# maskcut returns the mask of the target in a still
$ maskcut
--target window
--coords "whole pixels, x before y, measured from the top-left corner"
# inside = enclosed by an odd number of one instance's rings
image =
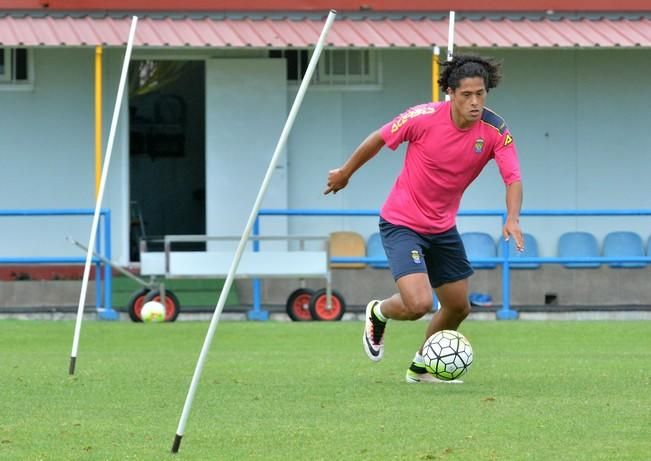
[[[309,56],[307,50],[272,50],[268,53],[270,58],[285,58],[287,65],[287,81],[300,82],[305,74],[309,63]]]
[[[7,64],[6,54],[4,49],[0,48],[0,81],[6,81],[9,73],[8,62]]]
[[[342,50],[323,50],[317,68],[313,77],[312,85],[319,87],[336,87],[340,89],[377,88],[381,84],[379,58],[377,50],[363,49],[346,49]],[[287,81],[300,83],[306,72],[311,54],[308,50],[272,50],[269,54],[269,58],[285,58],[287,63]]]
[[[0,83],[5,84],[19,84],[32,83],[31,75],[29,63],[29,54],[27,48],[0,48]]]
[[[326,50],[323,55],[318,67],[318,81],[323,84],[378,84],[377,55],[374,50],[364,49],[347,49],[343,50]]]

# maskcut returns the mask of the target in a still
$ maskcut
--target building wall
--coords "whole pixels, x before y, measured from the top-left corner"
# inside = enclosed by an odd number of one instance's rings
[[[2,128],[0,182],[0,209],[35,208],[95,208],[94,97],[94,49],[55,48],[51,49],[34,49],[34,65],[35,85],[32,91],[0,91],[0,124]],[[70,236],[81,242],[88,242],[92,217],[40,218],[6,218],[0,218],[0,256],[84,256],[83,252],[66,241],[65,237]],[[103,206],[112,210],[113,251],[119,256],[125,254],[128,193],[125,123],[127,112],[123,112],[119,123],[104,197]],[[106,145],[116,96],[123,53],[105,49],[103,70],[104,84],[104,129],[103,150]]]
[[[241,59],[213,59],[207,63],[207,102],[206,185],[206,232],[210,235],[233,236],[241,235],[250,216],[252,207],[259,193],[287,113],[285,68],[284,63],[277,59]],[[279,154],[261,206],[265,207],[287,209],[288,203],[286,153],[283,149]],[[267,235],[286,235],[288,231],[285,217],[268,224]],[[239,238],[226,242],[210,242],[208,249],[236,249]],[[286,242],[262,242],[261,249],[287,249]],[[238,91],[244,83],[251,88],[245,92]]]
[[[505,77],[501,87],[490,93],[488,104],[508,121],[520,152],[525,186],[525,208],[625,208],[648,207],[651,183],[645,179],[648,175],[648,147],[651,143],[646,111],[651,105],[651,94],[645,90],[645,76],[651,72],[648,50],[492,50],[488,53],[503,60]],[[93,49],[56,48],[34,50],[36,82],[33,92],[0,91],[0,124],[3,128],[0,208],[74,208],[94,206],[93,75]],[[395,152],[385,149],[354,176],[348,188],[334,196],[322,196],[328,170],[339,166],[367,134],[407,107],[431,98],[429,50],[383,50],[383,84],[381,90],[351,91],[322,90],[311,86],[306,95],[288,143],[288,198],[290,208],[379,209],[402,164],[404,147]],[[43,220],[3,218],[0,254],[7,256],[81,255],[80,251],[65,241],[65,235],[87,242],[91,219],[48,219],[46,227]],[[103,205],[112,210],[113,259],[124,264],[128,258],[128,189],[126,116],[123,112],[120,121]],[[564,230],[591,230],[601,239],[609,230],[622,229],[637,231],[646,241],[651,233],[649,218],[555,218],[549,223],[540,218],[522,218],[523,229],[538,238],[543,255],[554,255],[557,238]],[[467,192],[461,209],[503,208],[504,188],[492,162]],[[291,218],[291,233],[323,234],[335,230],[355,230],[366,236],[377,229],[374,218]],[[104,79],[104,146],[107,138],[117,89],[123,50],[105,50]],[[497,238],[500,225],[495,219],[460,218],[460,230],[485,230]],[[268,162],[273,151],[261,153],[261,162]],[[288,90],[288,109],[297,90]],[[246,217],[251,208],[241,210]]]
[[[504,88],[496,90],[493,105],[505,117],[513,131],[520,152],[525,186],[525,208],[536,209],[555,208],[568,209],[627,208],[648,208],[651,184],[644,180],[648,170],[648,148],[651,138],[644,115],[645,109],[651,101],[651,93],[644,90],[645,76],[651,69],[647,50],[541,50],[537,51],[506,51],[499,54],[505,61]],[[559,234],[568,230],[590,230],[601,241],[607,232],[615,230],[631,230],[640,233],[645,241],[651,233],[650,218],[581,218],[523,218],[523,227],[541,241],[543,254],[554,257]],[[493,168],[472,187],[463,203],[463,208],[481,208],[487,198],[499,193]]]
[[[651,184],[643,179],[648,175],[648,147],[651,141],[644,114],[651,100],[651,93],[644,90],[644,77],[651,69],[647,50],[491,50],[486,53],[503,60],[504,76],[502,84],[490,93],[487,104],[505,118],[515,138],[520,155],[525,193],[524,209],[549,209],[648,208]],[[321,196],[327,171],[340,165],[366,135],[406,107],[430,97],[429,53],[425,51],[392,50],[384,52],[384,85],[382,91],[325,93],[312,90],[305,102],[290,143],[290,200],[292,208],[379,208],[400,169],[404,147],[395,152],[384,149],[354,176],[348,188],[334,196]],[[532,233],[539,241],[542,254],[554,257],[559,234],[569,230],[590,230],[601,240],[608,231],[623,229],[637,231],[646,241],[651,233],[649,218],[522,218],[523,231]],[[492,161],[465,194],[461,209],[492,209],[504,207],[504,186]],[[319,221],[325,230],[354,229],[366,236],[377,229],[373,218],[336,218],[297,218],[292,221],[295,230]],[[489,231],[496,239],[500,234],[500,222],[495,218],[473,218],[459,218],[460,231]]]

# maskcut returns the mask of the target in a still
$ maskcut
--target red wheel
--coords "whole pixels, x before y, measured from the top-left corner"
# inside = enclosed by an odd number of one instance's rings
[[[300,288],[293,291],[288,297],[286,305],[286,310],[289,317],[294,321],[309,321],[313,319],[309,308],[311,299],[315,291],[304,288]]]
[[[163,303],[165,307],[165,322],[171,322],[175,321],[179,314],[180,310],[180,303],[178,299],[174,293],[169,290],[165,290],[165,303]],[[145,298],[144,302],[152,301],[152,300],[156,301],[161,302],[161,295],[160,290],[152,290]]]
[[[141,311],[143,306],[145,302],[145,296],[151,291],[147,288],[143,288],[133,293],[129,301],[128,300],[127,308],[130,319],[134,322],[142,322],[141,315]]]
[[[331,305],[329,309],[327,302],[326,289],[322,289],[315,292],[310,302],[310,306],[309,308],[312,316],[315,320],[326,321],[335,321],[341,319],[345,311],[346,307],[344,299],[339,293],[334,290],[331,291]]]

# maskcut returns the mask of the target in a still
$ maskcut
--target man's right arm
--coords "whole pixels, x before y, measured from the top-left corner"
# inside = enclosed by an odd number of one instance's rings
[[[328,171],[327,186],[323,194],[327,194],[331,192],[335,193],[346,186],[351,176],[364,164],[378,153],[385,144],[384,140],[380,134],[380,130],[376,130],[367,137],[357,148],[346,162],[339,168]]]

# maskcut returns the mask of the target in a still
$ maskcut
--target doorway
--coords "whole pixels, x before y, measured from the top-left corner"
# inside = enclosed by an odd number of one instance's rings
[[[139,261],[139,243],[142,236],[149,239],[169,235],[206,234],[205,201],[205,61],[151,60],[139,60],[132,63],[129,74],[129,154],[131,215],[130,238],[130,261]],[[187,250],[205,248],[204,244],[183,246]]]

